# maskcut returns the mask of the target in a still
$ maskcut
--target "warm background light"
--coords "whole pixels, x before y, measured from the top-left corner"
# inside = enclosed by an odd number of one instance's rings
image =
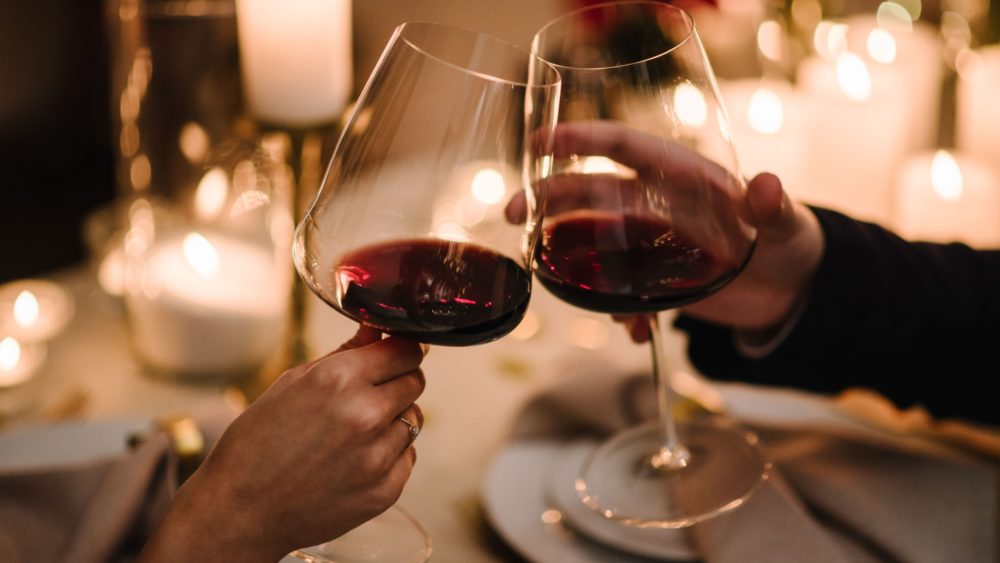
[[[183,243],[183,253],[188,265],[200,276],[204,278],[210,278],[214,276],[218,273],[220,262],[219,255],[214,246],[203,235],[193,232],[185,236]]]
[[[961,197],[963,189],[963,181],[961,172],[954,158],[947,151],[939,150],[934,155],[931,166],[931,181],[933,189],[943,200],[954,201]]]
[[[18,295],[14,303],[13,312],[15,322],[22,327],[29,327],[38,322],[39,316],[39,304],[37,299],[33,293],[29,290],[23,290]]]
[[[202,177],[195,191],[194,207],[196,216],[203,221],[210,221],[218,217],[225,205],[229,190],[228,179],[224,170],[216,167],[211,169]]]

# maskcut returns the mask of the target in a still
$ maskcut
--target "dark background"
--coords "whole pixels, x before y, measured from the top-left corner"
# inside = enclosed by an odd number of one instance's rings
[[[0,203],[0,281],[36,275],[82,260],[86,254],[81,239],[81,223],[86,214],[111,200],[115,194],[109,87],[109,60],[104,30],[103,5],[102,0],[37,0],[18,2],[0,1]]]

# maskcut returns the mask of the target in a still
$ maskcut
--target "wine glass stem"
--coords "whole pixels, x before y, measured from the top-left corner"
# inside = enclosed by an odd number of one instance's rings
[[[664,339],[658,314],[648,315],[653,374],[660,421],[663,427],[664,441],[658,452],[653,455],[649,463],[657,470],[677,470],[687,466],[691,458],[691,453],[680,441],[677,431],[672,407],[674,396],[667,367],[664,361]]]

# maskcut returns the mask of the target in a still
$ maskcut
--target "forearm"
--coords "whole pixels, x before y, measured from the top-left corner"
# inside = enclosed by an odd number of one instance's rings
[[[817,210],[828,244],[800,319],[784,340],[763,358],[752,359],[740,354],[733,344],[735,333],[731,330],[682,317],[677,325],[691,334],[690,353],[696,366],[709,375],[804,387],[831,393],[855,385],[876,388],[903,406],[922,402],[938,414],[967,416],[989,421],[998,417],[984,398],[997,391],[998,383],[982,365],[992,354],[1000,310],[997,289],[1000,285],[1000,252],[975,251],[960,245],[911,244],[873,225],[858,222],[829,211]],[[946,377],[947,389],[939,384]]]

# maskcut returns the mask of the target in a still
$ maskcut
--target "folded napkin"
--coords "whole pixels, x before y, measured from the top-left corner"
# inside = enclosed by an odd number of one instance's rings
[[[7,563],[71,562],[76,563],[100,563],[129,560],[135,557],[155,524],[164,513],[186,469],[185,465],[196,450],[207,450],[218,438],[237,413],[219,410],[191,417],[151,423],[149,431],[135,437],[132,444],[124,444],[120,454],[81,462],[58,462],[35,466],[0,468],[0,561]]]
[[[792,420],[764,416],[740,421],[756,433],[775,468],[767,482],[741,507],[690,528],[691,545],[705,563],[784,562],[994,562],[998,560],[1000,490],[997,465],[937,443],[867,425],[845,413],[844,419],[814,417],[799,424]],[[511,439],[522,440],[604,436],[656,416],[655,396],[649,374],[627,374],[595,358],[585,356],[558,370],[567,375],[528,402],[515,420]]]

